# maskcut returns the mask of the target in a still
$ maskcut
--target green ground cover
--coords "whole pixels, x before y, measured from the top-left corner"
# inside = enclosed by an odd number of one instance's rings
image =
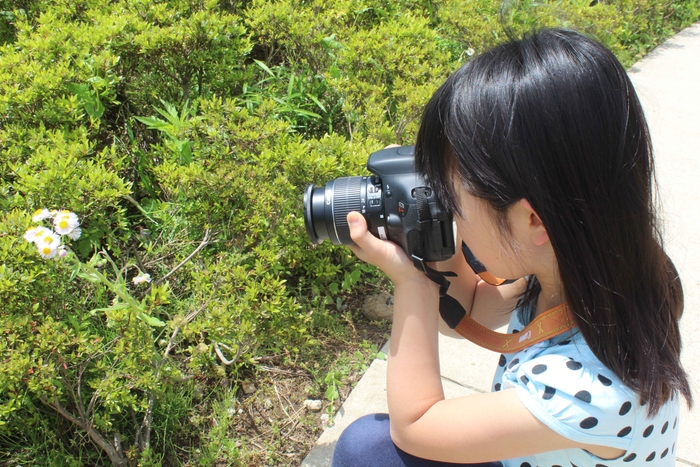
[[[386,324],[368,323],[356,312],[363,295],[388,286],[373,269],[354,260],[345,248],[309,245],[303,225],[301,199],[305,185],[363,173],[367,154],[390,143],[411,144],[425,101],[443,80],[470,57],[512,35],[549,25],[575,28],[601,40],[629,67],[669,35],[700,18],[700,0],[549,0],[545,1],[305,0],[0,0],[0,465],[72,466],[297,465],[321,431],[320,414],[303,410],[304,399],[322,399],[330,415],[377,352],[387,331]],[[81,237],[66,241],[68,256],[45,259],[22,236],[34,223],[31,214],[41,208],[74,211],[80,219]],[[148,272],[153,282],[134,285],[132,278]]]

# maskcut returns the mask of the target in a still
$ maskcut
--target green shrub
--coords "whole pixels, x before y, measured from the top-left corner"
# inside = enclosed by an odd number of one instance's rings
[[[294,363],[314,358],[323,336],[343,326],[343,304],[352,299],[360,282],[382,282],[374,269],[358,262],[342,247],[309,244],[304,230],[301,197],[308,183],[323,184],[342,175],[360,175],[369,153],[389,143],[412,143],[424,103],[445,78],[470,57],[514,35],[547,26],[573,27],[598,38],[629,66],[665,38],[700,17],[700,0],[533,1],[379,0],[298,1],[176,0],[0,0],[0,301],[0,464],[45,465],[215,465],[216,461],[244,465],[247,443],[229,443],[219,452],[216,445],[231,435],[231,401],[220,388],[225,380],[235,385],[270,354]],[[22,237],[36,208],[71,209],[82,219],[82,236],[69,244],[75,255],[45,261]],[[330,395],[343,380],[331,369],[313,369]],[[192,404],[205,404],[221,425],[210,425]],[[137,286],[130,281],[142,271],[154,279],[150,286]],[[204,386],[210,398],[198,397]]]

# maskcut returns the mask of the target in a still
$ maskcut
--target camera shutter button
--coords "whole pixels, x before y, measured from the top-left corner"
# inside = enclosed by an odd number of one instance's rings
[[[396,214],[389,214],[387,217],[386,223],[387,227],[391,230],[398,230],[400,231],[402,227],[402,221],[401,217]]]

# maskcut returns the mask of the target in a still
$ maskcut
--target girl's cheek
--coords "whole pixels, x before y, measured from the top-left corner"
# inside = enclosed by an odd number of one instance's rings
[[[473,240],[474,235],[472,231],[467,227],[458,223],[457,226],[457,232],[459,236],[462,240],[468,244],[470,243],[469,240]]]

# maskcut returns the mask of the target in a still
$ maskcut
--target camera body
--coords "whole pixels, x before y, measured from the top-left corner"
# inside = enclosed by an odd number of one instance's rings
[[[366,166],[373,176],[342,177],[328,182],[324,189],[309,185],[304,193],[304,216],[307,233],[313,243],[320,243],[328,238],[332,243],[346,245],[353,244],[346,218],[350,211],[360,212],[367,221],[369,231],[378,238],[391,241],[401,246],[408,256],[428,261],[443,261],[455,254],[454,230],[451,214],[444,209],[433,191],[415,170],[413,146],[388,148],[372,153]]]

